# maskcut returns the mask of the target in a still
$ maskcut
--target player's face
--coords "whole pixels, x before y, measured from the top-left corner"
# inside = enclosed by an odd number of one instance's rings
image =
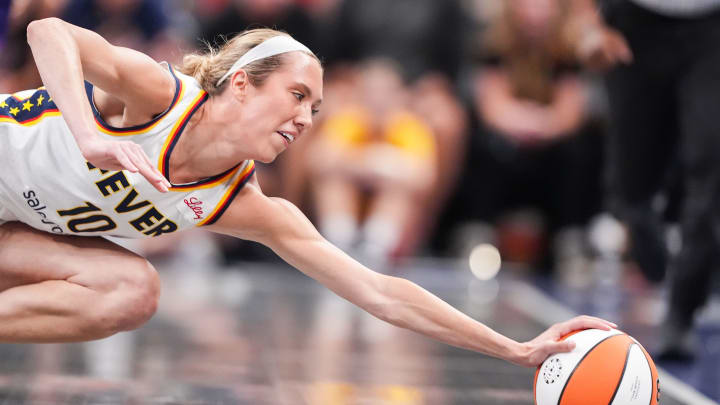
[[[251,142],[253,158],[262,162],[271,162],[291,144],[310,131],[313,123],[313,115],[318,109],[322,100],[323,85],[322,80],[322,68],[317,60],[302,52],[292,52],[285,55],[285,64],[270,75],[260,87],[248,86],[246,101],[242,108],[242,131],[245,135],[245,141]]]

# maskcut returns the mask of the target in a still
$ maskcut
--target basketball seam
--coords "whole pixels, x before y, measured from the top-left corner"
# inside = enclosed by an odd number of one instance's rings
[[[577,363],[573,369],[570,373],[564,384],[560,394],[557,401],[557,405],[559,405],[562,400],[565,391],[568,384],[575,372],[588,355],[592,352],[593,349],[606,340],[614,336],[619,336],[617,335],[612,335],[604,338],[591,347],[587,351],[583,356]]]
[[[642,354],[648,368],[650,375],[651,384],[650,385],[650,396],[648,405],[651,405],[656,395],[656,379],[657,377],[653,375],[653,368],[650,363],[651,359],[650,360],[649,355],[645,350],[639,342],[637,343],[640,348]]]
[[[653,375],[653,369],[654,365],[650,356],[647,352],[645,348],[634,338],[633,339],[639,347],[647,364],[650,375],[651,382],[650,387],[651,392],[650,395],[650,401],[647,405],[652,405],[653,401],[656,397],[657,393],[657,385],[656,385],[659,381],[657,374],[657,370],[655,371],[656,375]]]
[[[613,403],[614,399],[616,396],[620,386],[623,380],[626,369],[628,364],[632,346],[636,344],[631,342],[626,349],[626,357],[624,365],[622,370],[620,374],[620,378],[616,386],[613,394],[608,404],[609,405]]]

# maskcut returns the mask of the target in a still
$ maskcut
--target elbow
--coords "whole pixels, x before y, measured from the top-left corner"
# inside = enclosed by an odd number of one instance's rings
[[[32,46],[40,41],[49,37],[48,33],[55,29],[57,29],[63,25],[63,21],[56,17],[50,17],[33,21],[29,23],[26,29],[28,44]]]

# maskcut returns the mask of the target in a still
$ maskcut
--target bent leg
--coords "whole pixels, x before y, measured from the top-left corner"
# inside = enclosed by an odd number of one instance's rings
[[[120,331],[135,329],[148,320],[155,313],[161,285],[157,273],[145,259],[102,238],[87,238],[46,234],[15,221],[0,226],[0,342],[59,342],[82,341],[106,337]]]

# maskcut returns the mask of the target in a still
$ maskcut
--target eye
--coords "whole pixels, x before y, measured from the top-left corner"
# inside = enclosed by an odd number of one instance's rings
[[[293,92],[293,94],[297,99],[298,101],[302,101],[305,97],[305,95],[301,93],[297,92]]]
[[[312,115],[314,116],[318,114],[319,113],[319,109],[312,109],[311,112]]]

